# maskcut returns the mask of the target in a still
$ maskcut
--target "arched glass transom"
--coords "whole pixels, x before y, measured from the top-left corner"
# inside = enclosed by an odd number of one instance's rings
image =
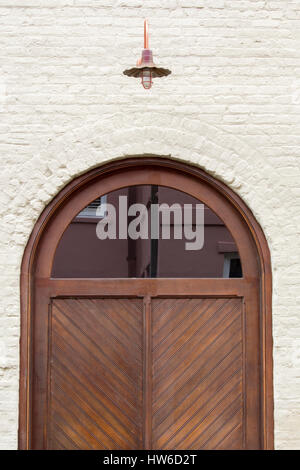
[[[242,277],[242,270],[240,258],[236,244],[224,222],[206,205],[197,199],[181,191],[158,185],[135,185],[116,190],[98,198],[80,211],[67,228],[59,243],[55,254],[52,272],[52,278],[233,278]]]

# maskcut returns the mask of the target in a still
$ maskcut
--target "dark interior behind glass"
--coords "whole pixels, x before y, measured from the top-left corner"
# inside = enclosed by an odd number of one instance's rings
[[[150,204],[179,204],[183,212],[185,204],[192,205],[193,219],[193,230],[196,230],[195,207],[200,201],[182,192],[167,187],[142,185],[129,187],[112,192],[92,202],[75,217],[63,235],[57,248],[52,271],[52,277],[59,278],[198,278],[242,277],[242,268],[236,245],[230,233],[220,218],[206,206],[204,206],[204,244],[201,250],[186,250],[186,238],[174,239],[174,215],[171,213],[170,239],[151,239],[150,234],[151,221],[150,212]],[[119,196],[127,196],[128,206],[136,203],[143,204],[148,210],[148,216],[149,235],[148,239],[118,239],[108,239],[102,240],[97,237],[96,230],[97,224],[107,215],[104,211],[105,203],[112,204],[116,211],[116,233],[119,234]],[[159,227],[161,232],[163,220],[161,218]],[[129,224],[135,217],[128,217]]]

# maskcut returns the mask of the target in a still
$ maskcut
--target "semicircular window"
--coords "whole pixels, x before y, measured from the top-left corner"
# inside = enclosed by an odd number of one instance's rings
[[[58,278],[218,278],[242,277],[242,267],[236,245],[229,231],[222,220],[210,209],[200,201],[180,191],[161,186],[140,185],[129,187],[114,191],[93,201],[76,216],[63,234],[56,250],[51,277]]]

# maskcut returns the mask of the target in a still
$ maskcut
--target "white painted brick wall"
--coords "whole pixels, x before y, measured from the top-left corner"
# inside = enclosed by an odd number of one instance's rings
[[[0,0],[0,150],[1,154],[0,231],[0,286],[0,448],[17,447],[19,336],[19,270],[24,247],[37,218],[47,203],[73,177],[105,161],[131,154],[154,153],[193,162],[227,183],[246,201],[263,227],[271,248],[274,282],[273,316],[274,332],[276,449],[300,448],[300,304],[299,285],[300,277],[299,250],[300,171],[300,0],[93,0]],[[143,20],[147,16],[150,24],[150,44],[159,63],[172,69],[171,77],[155,80],[152,90],[146,92],[136,80],[122,76],[122,70],[135,63],[143,45]]]

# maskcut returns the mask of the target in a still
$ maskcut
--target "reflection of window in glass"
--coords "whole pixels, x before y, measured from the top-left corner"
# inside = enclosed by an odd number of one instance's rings
[[[240,258],[238,253],[236,252],[232,252],[234,253],[225,253],[224,256],[224,260],[223,277],[226,278],[238,278],[242,277],[242,270]]]
[[[105,205],[107,201],[107,196],[105,195],[100,197],[93,201],[78,214],[77,217],[85,218],[85,217],[89,218],[90,217],[94,218],[99,217],[104,217],[105,213]]]
[[[56,250],[52,273],[52,277],[111,278],[149,278],[153,277],[170,278],[205,278],[242,277],[242,270],[236,245],[229,231],[222,220],[210,209],[200,201],[180,191],[160,186],[141,185],[123,188],[98,198],[81,211],[73,220],[63,235]],[[168,209],[176,204],[176,210],[163,215],[159,213],[158,226],[159,238],[151,238],[151,228],[153,224],[151,209],[154,204],[164,204]],[[136,226],[137,232],[141,229],[137,223],[140,213],[129,208],[144,208],[142,219],[148,231],[148,236],[133,238],[128,236],[130,226]],[[202,229],[204,237],[204,243],[201,249],[188,250],[185,234],[200,234]],[[99,224],[104,224],[109,220],[114,220],[116,237],[112,238],[99,239]],[[185,231],[185,209],[188,205],[191,209],[191,221],[189,229]],[[198,219],[197,205],[202,207],[204,222]],[[166,238],[162,237],[163,232],[170,235]],[[107,207],[112,207],[109,217]],[[182,237],[177,236],[181,233]]]

